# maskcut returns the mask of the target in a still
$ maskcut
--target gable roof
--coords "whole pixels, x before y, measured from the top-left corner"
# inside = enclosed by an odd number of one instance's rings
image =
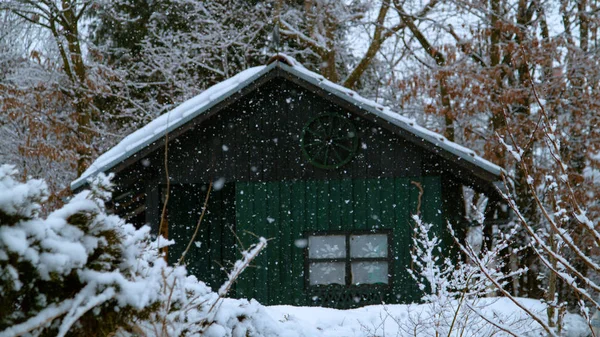
[[[362,97],[355,92],[349,89],[329,81],[322,76],[305,68],[291,57],[281,54],[277,54],[270,60],[268,65],[250,68],[239,73],[232,77],[209,88],[198,95],[186,101],[172,110],[158,117],[123,139],[115,146],[97,158],[83,174],[71,183],[71,189],[75,190],[86,184],[88,179],[102,172],[109,171],[122,162],[136,155],[143,149],[183,126],[191,121],[252,84],[265,75],[276,70],[281,70],[284,75],[291,75],[301,80],[318,87],[332,95],[371,114],[387,121],[421,140],[425,144],[446,152],[465,162],[472,164],[498,179],[502,171],[500,167],[478,156],[474,151],[448,140],[444,136],[417,125],[414,119],[407,118],[371,100]]]

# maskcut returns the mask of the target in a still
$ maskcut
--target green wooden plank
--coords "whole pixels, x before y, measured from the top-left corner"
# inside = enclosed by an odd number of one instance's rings
[[[341,230],[345,229],[341,221],[341,206],[343,203],[341,195],[341,180],[331,180],[329,183],[329,203],[328,201],[329,209],[329,230]]]
[[[306,227],[306,198],[305,200],[306,184],[302,181],[297,181],[292,184],[291,189],[291,219],[292,237],[294,241],[298,240],[299,245],[294,244],[292,247],[292,280],[290,293],[293,298],[293,303],[297,305],[307,305],[304,289],[304,246],[301,244],[305,242],[306,237],[303,231]]]
[[[251,185],[249,183],[239,182],[236,185],[236,207],[235,211],[236,215],[236,233],[245,248],[249,243],[248,235],[245,231],[251,229],[252,193],[253,193]],[[247,268],[240,276],[236,282],[236,295],[241,298],[249,298],[254,285],[255,272],[254,268]],[[239,258],[239,252],[235,259]],[[244,249],[241,246],[238,250]]]
[[[221,225],[223,226],[221,239],[223,256],[223,266],[226,270],[221,271],[221,276],[225,278],[236,260],[236,248],[235,227],[236,205],[235,201],[236,197],[235,190],[235,184],[225,184],[224,205],[225,212],[223,215]],[[229,293],[229,297],[237,297],[235,283]]]
[[[396,227],[393,233],[393,243],[395,255],[394,258],[394,277],[393,292],[396,296],[395,301],[401,302],[410,301],[413,296],[411,293],[413,287],[409,285],[414,283],[406,270],[413,265],[409,255],[412,245],[412,223],[410,219],[409,179],[403,178],[397,178],[395,182],[395,216]]]
[[[204,216],[209,220],[200,226],[208,229],[209,233],[208,233],[210,252],[209,250],[210,258],[210,267],[213,285],[219,288],[224,279],[221,274],[220,267],[223,260],[223,257],[221,252],[223,243],[221,240],[222,232],[221,218],[224,212],[223,207],[223,195],[222,190],[218,191],[212,191],[209,197],[209,202],[207,211]]]
[[[365,179],[356,179],[353,183],[353,200],[354,222],[353,229],[361,230],[362,229],[366,229],[367,207],[368,207],[366,197],[367,185]]]
[[[317,230],[321,231],[325,231],[329,230],[329,206],[330,202],[329,187],[329,181],[325,180],[325,181],[316,181],[317,191]]]
[[[279,182],[280,198],[280,220],[279,224],[280,232],[279,236],[280,240],[279,244],[280,256],[279,267],[281,283],[280,300],[280,304],[292,303],[291,291],[287,291],[292,283],[292,264],[294,244],[294,240],[291,223],[292,219],[291,210],[291,182]]]
[[[306,190],[305,188],[306,202],[306,206],[305,225],[304,229],[313,231],[318,229],[317,220],[318,199],[318,195],[317,182],[313,181],[305,181]]]
[[[249,246],[253,244],[256,239],[254,235],[256,231],[256,213],[255,209],[256,189],[256,183],[248,183],[247,188],[247,193],[245,197],[248,199],[248,206],[246,215],[247,219],[245,231],[248,231],[243,234],[244,238],[244,249],[248,249]],[[255,260],[252,264],[251,272],[248,279],[248,288],[246,289],[247,299],[256,298],[256,288],[255,284],[258,276],[258,271],[256,262]]]
[[[393,229],[395,222],[395,209],[396,205],[395,194],[395,179],[382,179],[380,185],[380,200],[381,204],[380,213],[380,223],[382,228]]]
[[[423,186],[425,191],[422,209],[424,222],[425,221],[434,225],[434,232],[442,241],[442,252],[449,252],[447,249],[452,246],[453,242],[449,232],[446,227],[446,223],[443,219],[443,210],[441,198],[441,180],[437,177],[423,177]]]
[[[381,212],[380,214],[381,228],[392,230],[392,240],[394,239],[394,232],[396,231],[395,220],[395,179],[382,179],[381,186],[381,191],[380,195],[381,199]],[[386,303],[394,303],[397,302],[394,291],[386,291],[383,297]],[[394,262],[392,262],[389,267],[390,267],[389,271],[392,282],[394,282],[395,274],[395,269]],[[395,242],[392,241],[391,245],[392,249],[392,261],[395,261],[394,257],[395,247]]]
[[[268,252],[267,267],[267,276],[266,280],[268,293],[265,305],[266,304],[272,305],[281,303],[281,286],[282,281],[280,277],[280,273],[282,257],[282,248],[280,224],[281,224],[280,207],[280,190],[279,182],[268,182],[265,184],[267,195],[267,203],[266,220],[265,225],[267,229],[269,244],[267,247]]]
[[[256,241],[254,234],[256,231],[256,217],[254,201],[256,197],[256,185],[253,183],[248,183],[245,189],[245,192],[243,198],[246,199],[247,205],[245,216],[245,226],[244,231],[241,236],[243,239],[244,249],[248,249],[248,247]],[[246,269],[247,273],[247,286],[245,290],[245,298],[256,298],[256,288],[255,283],[258,276],[258,270],[256,267],[256,262],[252,262],[252,268]]]
[[[381,223],[380,218],[381,200],[381,196],[380,194],[381,190],[380,179],[368,179],[367,182],[367,196],[366,194],[367,202],[367,213],[366,217],[367,225],[367,229],[375,229],[379,228]]]
[[[305,199],[306,203],[305,214],[306,220],[304,226],[305,231],[309,233],[320,229],[317,222],[318,208],[319,207],[318,196],[319,193],[318,182],[314,181],[306,181],[305,184],[306,187],[305,192]],[[311,304],[308,298],[306,298],[307,304]]]
[[[264,237],[268,238],[268,229],[267,212],[268,196],[266,183],[262,182],[254,184],[254,196],[253,205],[254,211],[253,216],[254,234],[260,237]],[[268,281],[269,277],[268,264],[270,254],[270,250],[267,248],[255,259],[256,271],[254,297],[256,299],[261,303],[268,304]],[[255,237],[254,241],[258,240]]]
[[[350,179],[345,179],[340,181],[340,210],[341,216],[340,223],[343,228],[351,228],[353,223],[353,192],[352,194],[353,181]]]

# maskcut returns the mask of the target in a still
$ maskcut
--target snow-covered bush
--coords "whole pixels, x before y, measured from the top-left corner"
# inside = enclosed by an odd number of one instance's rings
[[[496,285],[504,285],[509,278],[523,272],[519,270],[509,275],[502,273],[503,261],[500,253],[506,248],[514,231],[499,235],[499,239],[491,249],[482,249],[473,250],[469,242],[461,243],[449,224],[448,229],[455,239],[458,246],[470,253],[462,254],[468,258],[443,256],[442,244],[441,239],[434,233],[432,224],[424,222],[418,215],[414,215],[413,220],[415,224],[412,251],[413,269],[409,269],[409,273],[416,282],[423,293],[422,300],[427,306],[427,310],[421,310],[413,317],[403,324],[410,324],[433,335],[486,335],[496,333],[502,329],[495,325],[496,318],[485,317],[483,313],[485,308],[494,303],[483,298],[496,293]],[[478,217],[483,223],[483,214]],[[516,321],[512,324],[518,325],[521,323]]]
[[[115,216],[106,214],[104,202],[110,197],[110,182],[107,176],[98,177],[92,184],[92,190],[78,193],[63,207],[49,214],[47,218],[41,218],[39,212],[48,195],[47,185],[41,180],[32,180],[22,183],[16,180],[17,173],[13,166],[3,165],[0,169],[0,294],[0,336],[31,335],[90,335],[106,335],[120,326],[124,326],[134,314],[138,316],[160,300],[159,294],[162,282],[160,275],[151,272],[164,264],[157,254],[150,254],[148,228],[136,229]]]

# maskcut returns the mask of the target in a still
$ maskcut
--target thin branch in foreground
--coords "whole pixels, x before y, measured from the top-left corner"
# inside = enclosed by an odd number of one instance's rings
[[[457,238],[453,236],[455,242],[460,249],[466,254],[482,273],[495,287],[500,293],[507,298],[534,320],[544,329],[549,336],[554,337],[558,337],[550,327],[539,317],[533,312],[518,301],[514,296],[504,289],[504,288],[490,273],[487,268],[482,262],[474,251],[468,246],[463,245]]]
[[[476,308],[473,307],[470,303],[466,302],[466,306],[473,312],[476,314],[485,321],[498,329],[515,337],[519,337],[520,335],[512,331],[507,327],[501,324],[497,323],[492,319],[491,319],[486,316]]]
[[[199,218],[194,232],[188,243],[188,244],[177,263],[177,265],[179,265],[183,262],[185,257],[188,252],[198,233],[200,227],[202,223],[207,208],[210,195],[212,189],[213,184],[212,180],[209,184],[205,198],[201,214]]]
[[[202,325],[203,326],[209,326],[214,320],[217,314],[221,301],[229,291],[234,283],[245,269],[249,267],[250,264],[267,245],[267,239],[260,237],[258,243],[253,245],[246,251],[242,252],[242,259],[237,261],[229,274],[228,272],[228,280],[218,289],[218,296],[211,306],[208,311],[207,317]],[[212,313],[212,318],[209,319],[210,313]]]
[[[168,135],[169,137],[168,128],[169,123],[170,111],[167,116],[167,121],[165,131],[164,161],[165,176],[166,182],[166,188],[165,199],[163,202],[163,204],[158,232],[157,245],[158,249],[160,249],[159,241],[166,221],[166,217],[167,207],[169,199],[170,193],[170,180],[168,168],[168,144],[169,140]],[[165,260],[167,260],[167,256],[165,253]]]

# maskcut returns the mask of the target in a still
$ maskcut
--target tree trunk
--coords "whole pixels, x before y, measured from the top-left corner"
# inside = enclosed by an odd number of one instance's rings
[[[77,129],[79,143],[76,150],[78,155],[76,171],[79,176],[88,168],[92,156],[90,147],[92,135],[91,124],[91,112],[89,99],[87,94],[86,71],[82,55],[79,38],[78,25],[78,19],[76,13],[76,4],[72,1],[66,0],[62,0],[62,13],[64,18],[62,21],[63,34],[67,40],[68,52],[70,58],[71,74],[75,76],[70,77],[74,87]]]

